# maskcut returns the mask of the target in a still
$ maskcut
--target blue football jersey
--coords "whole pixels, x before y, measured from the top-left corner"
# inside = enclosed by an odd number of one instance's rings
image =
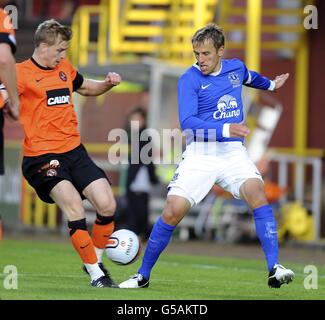
[[[208,75],[204,75],[197,64],[186,70],[180,78],[178,82],[178,107],[180,124],[182,129],[185,133],[187,140],[187,144],[193,141],[243,141],[243,138],[225,138],[222,134],[224,123],[241,123],[244,119],[242,98],[241,97],[243,85],[259,89],[270,90],[274,89],[274,82],[254,71],[249,71],[243,62],[238,59],[223,59],[221,62],[221,67],[219,71]]]

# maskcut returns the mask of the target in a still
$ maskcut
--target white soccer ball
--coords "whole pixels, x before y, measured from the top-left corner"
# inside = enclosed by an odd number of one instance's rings
[[[137,235],[133,231],[125,229],[121,229],[112,233],[109,239],[105,250],[108,258],[115,263],[121,265],[127,265],[132,263],[136,261],[139,256],[141,251],[141,247],[139,239]]]

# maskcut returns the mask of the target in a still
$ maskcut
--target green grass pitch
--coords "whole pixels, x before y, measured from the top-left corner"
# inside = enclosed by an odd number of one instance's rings
[[[287,267],[292,268],[296,274],[294,281],[288,285],[284,285],[279,289],[270,289],[267,285],[267,275],[264,261],[231,258],[169,254],[167,250],[160,258],[153,271],[149,288],[140,290],[130,289],[91,288],[88,276],[81,271],[81,264],[78,256],[73,249],[70,243],[43,243],[38,241],[5,239],[0,242],[0,300],[73,300],[88,299],[129,300],[227,300],[235,299],[240,300],[270,300],[325,299],[325,266],[316,266],[318,271],[317,289],[304,289],[305,278],[309,275],[304,273],[304,264],[284,263]],[[110,270],[114,279],[119,283],[137,271],[140,261],[128,266],[117,266],[105,258],[104,263]],[[8,265],[15,265],[18,271],[18,289],[9,289],[4,288],[5,279],[4,268]]]

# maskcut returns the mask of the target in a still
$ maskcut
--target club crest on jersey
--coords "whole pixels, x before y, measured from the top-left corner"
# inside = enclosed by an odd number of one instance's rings
[[[213,113],[213,118],[217,120],[225,119],[235,117],[239,117],[242,111],[238,108],[238,104],[236,98],[230,95],[223,95],[219,100],[217,104],[217,109],[218,110]]]
[[[49,106],[53,106],[70,104],[70,91],[68,88],[64,88],[62,89],[56,89],[47,91],[47,105]]]
[[[60,79],[63,81],[67,81],[67,77],[65,73],[62,71],[60,71],[59,74]]]
[[[233,86],[233,88],[239,87],[241,85],[240,80],[240,79],[239,75],[235,72],[230,72],[228,75],[228,79],[229,79]]]

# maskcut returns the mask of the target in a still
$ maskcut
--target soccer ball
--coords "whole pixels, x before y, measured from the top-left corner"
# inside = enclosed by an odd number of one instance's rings
[[[107,255],[110,260],[117,264],[122,265],[127,265],[132,263],[136,261],[139,256],[141,251],[141,247],[139,239],[137,235],[133,231],[125,229],[121,229],[112,233],[109,239],[105,249]]]

